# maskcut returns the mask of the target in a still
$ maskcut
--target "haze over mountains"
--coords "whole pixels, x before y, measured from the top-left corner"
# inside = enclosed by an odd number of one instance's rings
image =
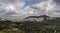
[[[38,22],[49,21],[56,20],[58,18],[56,17],[52,17],[45,15],[42,15],[38,16],[29,16],[22,19],[8,19],[0,18],[0,20],[4,21],[8,20],[16,22],[21,22],[30,21],[35,22],[33,21]]]

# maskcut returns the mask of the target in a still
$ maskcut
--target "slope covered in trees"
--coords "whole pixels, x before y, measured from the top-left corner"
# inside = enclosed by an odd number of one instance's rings
[[[25,21],[21,22],[23,21],[15,22],[9,20],[7,20],[3,21],[5,20],[0,20],[0,33],[60,33],[60,18],[54,18],[51,20],[46,20],[45,18],[45,20],[41,22],[33,21]],[[44,15],[44,17],[45,17],[45,16]]]

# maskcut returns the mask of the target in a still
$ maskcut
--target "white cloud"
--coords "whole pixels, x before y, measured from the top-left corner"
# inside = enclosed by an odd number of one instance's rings
[[[29,2],[33,0],[0,0],[0,17],[3,17],[3,18],[11,18],[12,17],[13,18],[13,17],[16,18],[22,16],[26,17],[26,16],[35,15],[37,16],[37,15],[46,14],[46,15],[54,16],[55,17],[55,16],[60,16],[60,5],[57,5],[57,3],[53,2],[53,0],[38,0],[42,2],[38,2],[37,4],[34,4],[32,6],[26,6],[26,7],[24,6],[25,5],[25,1],[29,1]],[[37,1],[37,0],[36,0]],[[24,7],[25,7],[25,8]]]
[[[53,0],[47,0],[42,2],[41,2],[37,4],[35,4],[31,6],[26,7],[26,10],[27,8],[29,12],[30,10],[30,13],[35,15],[33,11],[37,12],[36,11],[38,12],[35,14],[40,14],[38,13],[43,14],[44,14],[55,17],[58,16],[60,16],[60,5],[58,6],[57,7],[57,3],[53,2]]]
[[[7,18],[15,17],[16,18],[19,16],[25,15],[24,14],[23,15],[24,11],[25,0],[0,0],[0,17]]]
[[[1,0],[0,3],[1,1],[0,6],[1,4],[0,8],[0,12],[1,12],[1,9],[3,9],[2,12],[3,11],[5,12],[1,13],[3,15],[4,14],[11,11],[12,13],[13,11],[16,12],[18,14],[17,12],[23,11],[22,8],[24,7],[25,3],[24,1],[26,0],[16,0],[18,1],[14,0]],[[0,16],[1,16],[1,15],[0,14]]]

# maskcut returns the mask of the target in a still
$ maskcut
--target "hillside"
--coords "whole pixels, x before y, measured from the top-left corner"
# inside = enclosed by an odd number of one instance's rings
[[[42,22],[48,20],[53,20],[54,18],[44,15],[39,15],[41,16],[30,16],[26,18],[25,17],[26,21],[31,21]]]
[[[4,20],[0,20],[0,33],[54,33],[55,32],[55,33],[60,33],[60,18],[56,18],[55,17],[50,20],[50,19],[47,19],[49,17],[49,18],[52,18],[48,16],[48,17],[46,15],[45,16],[44,15],[43,16],[38,16],[38,17],[35,16],[34,17],[32,17],[31,16],[27,18],[40,18],[40,17],[43,17],[44,19],[43,21],[25,21],[23,20],[23,21],[19,21],[19,22],[15,21],[14,22],[9,20],[6,20],[4,21]],[[44,17],[43,16],[44,16]]]

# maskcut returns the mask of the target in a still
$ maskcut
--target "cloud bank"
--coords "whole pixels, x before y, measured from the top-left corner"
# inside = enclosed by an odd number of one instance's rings
[[[31,14],[35,14],[33,13],[38,14],[41,15],[39,14],[44,14],[48,15],[52,17],[60,17],[60,0],[46,0],[44,1],[43,1],[37,4],[31,5],[33,6],[27,6],[29,7],[25,8],[29,10]],[[31,11],[32,11],[32,12],[31,13]]]
[[[60,17],[60,0],[0,0],[0,16],[1,18],[12,19],[20,19],[24,18],[28,16],[35,15],[33,16],[41,15],[45,14],[50,16],[53,17]]]
[[[18,16],[20,16],[23,15],[24,8],[23,7],[24,7],[25,2],[24,2],[25,0],[17,0],[17,1],[16,0],[0,0],[0,17],[2,17],[2,18],[8,18],[8,19],[11,18],[11,19],[14,18],[15,19],[15,18],[18,18]],[[14,18],[14,17],[16,17]]]

